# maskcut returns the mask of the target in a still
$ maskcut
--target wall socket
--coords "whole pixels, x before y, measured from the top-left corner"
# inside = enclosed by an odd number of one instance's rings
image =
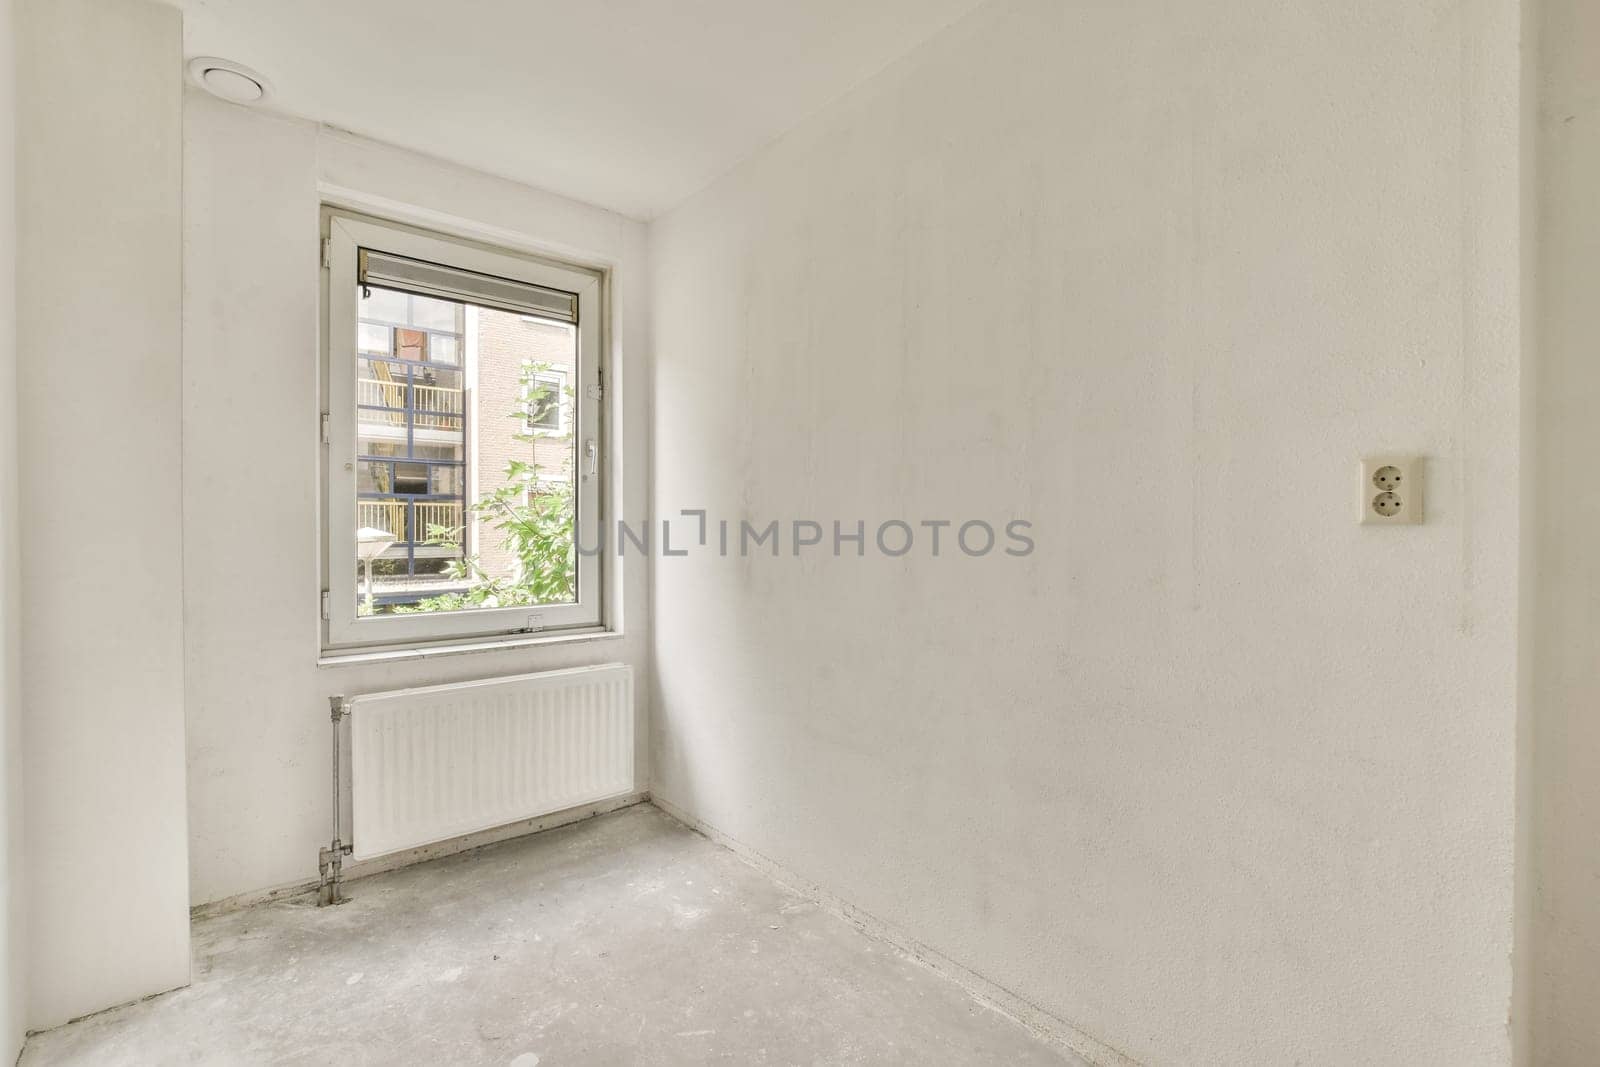
[[[1362,460],[1360,471],[1360,524],[1416,524],[1423,522],[1423,503],[1420,460],[1415,457],[1381,456]]]

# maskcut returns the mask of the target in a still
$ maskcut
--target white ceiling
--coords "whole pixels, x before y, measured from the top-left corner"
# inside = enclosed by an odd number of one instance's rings
[[[269,106],[540,187],[645,219],[678,203],[814,111],[978,5],[982,0],[169,0],[184,9],[187,56],[214,55],[244,63],[268,77],[275,91]]]

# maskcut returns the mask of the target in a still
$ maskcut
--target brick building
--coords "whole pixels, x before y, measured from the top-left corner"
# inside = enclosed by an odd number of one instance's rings
[[[496,310],[467,308],[467,371],[469,388],[476,391],[468,410],[480,413],[475,425],[469,428],[469,495],[476,502],[506,483],[508,465],[516,459],[535,465],[537,481],[530,489],[570,483],[575,467],[572,419],[576,356],[576,333],[570,325]],[[493,526],[492,516],[470,514],[469,544],[489,574],[510,576],[515,573],[515,557],[500,545],[505,535]],[[524,368],[532,388],[525,389]]]

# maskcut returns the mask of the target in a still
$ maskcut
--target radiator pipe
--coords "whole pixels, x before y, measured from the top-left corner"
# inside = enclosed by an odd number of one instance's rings
[[[340,722],[349,712],[348,701],[341,695],[329,697],[332,727],[332,793],[333,829],[331,845],[319,851],[319,906],[343,904],[346,899],[342,894],[342,858],[353,851],[353,845],[345,845],[341,839],[341,765]]]

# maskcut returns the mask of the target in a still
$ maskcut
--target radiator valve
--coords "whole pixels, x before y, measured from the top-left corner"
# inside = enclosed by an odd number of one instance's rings
[[[353,846],[344,845],[336,838],[329,847],[322,848],[319,852],[319,907],[345,903],[347,899],[342,893],[342,858],[353,850]]]

